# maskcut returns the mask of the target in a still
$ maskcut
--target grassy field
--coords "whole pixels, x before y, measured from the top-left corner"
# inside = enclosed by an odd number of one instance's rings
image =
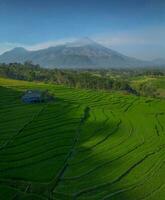
[[[0,78],[0,200],[44,200],[48,199],[61,200],[164,200],[165,194],[165,100],[140,97],[118,93],[99,92],[88,90],[72,89],[61,86],[39,83],[26,82]],[[55,95],[56,100],[51,103],[30,104],[30,105],[22,103],[21,98],[22,92],[28,89],[47,89]]]

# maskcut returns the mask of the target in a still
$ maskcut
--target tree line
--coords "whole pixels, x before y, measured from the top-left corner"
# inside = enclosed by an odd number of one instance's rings
[[[124,80],[125,79],[116,80],[103,76],[104,75],[97,76],[92,73],[88,71],[75,70],[55,69],[48,69],[42,68],[38,65],[33,65],[35,64],[25,62],[24,64],[16,63],[4,64],[0,64],[0,76],[14,79],[32,81],[42,81],[48,83],[62,84],[71,87],[79,88],[96,89],[111,90],[109,89],[120,90],[129,90],[131,89],[129,85],[128,81]]]
[[[132,88],[130,82],[130,78],[135,77],[146,75],[155,76],[165,76],[164,70],[158,69],[120,69],[98,70],[78,70],[68,69],[70,70],[62,69],[52,69],[42,68],[38,65],[36,65],[30,62],[26,62],[22,64],[20,63],[0,64],[0,76],[14,79],[30,81],[41,81],[47,83],[61,84],[69,87],[80,88],[92,89],[99,90],[122,90],[137,95],[151,96],[155,96],[155,88],[150,87],[145,85],[141,85],[138,89]],[[113,76],[106,75],[110,74]]]

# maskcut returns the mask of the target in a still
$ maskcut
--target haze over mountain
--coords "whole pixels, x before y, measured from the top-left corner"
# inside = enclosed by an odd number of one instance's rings
[[[88,38],[82,38],[82,39],[67,43],[63,45],[60,45],[40,50],[34,51],[29,51],[21,47],[15,48],[0,55],[0,63],[7,63],[18,62],[22,63],[26,61],[31,61],[35,64],[38,64],[44,67],[51,68],[100,68],[123,67],[137,67],[150,66],[156,64],[162,65],[165,64],[165,61],[156,60],[152,62],[147,61],[143,61],[135,58],[129,57],[110,49],[103,46]]]

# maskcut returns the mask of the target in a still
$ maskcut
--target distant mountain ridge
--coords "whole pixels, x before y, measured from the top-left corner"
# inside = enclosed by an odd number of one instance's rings
[[[126,56],[115,51],[105,47],[88,38],[83,38],[74,42],[65,43],[66,44],[35,51],[29,51],[21,47],[18,47],[11,50],[0,55],[0,63],[7,63],[18,62],[22,63],[28,60],[33,62],[34,64],[38,64],[43,67],[52,68],[113,68],[111,67],[117,68],[117,67],[121,68],[126,67],[138,67],[151,66],[159,62],[154,62],[144,61],[134,58]],[[165,64],[165,60],[163,64],[161,60],[161,65]]]
[[[161,58],[156,58],[158,59],[154,59],[152,62],[156,65],[160,65],[161,67],[161,65],[165,66],[165,59]]]

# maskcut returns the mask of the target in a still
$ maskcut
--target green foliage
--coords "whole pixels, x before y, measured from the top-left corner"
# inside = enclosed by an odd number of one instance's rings
[[[5,77],[22,80],[33,81],[43,81],[47,83],[63,84],[69,86],[69,87],[82,88],[100,90],[128,90],[130,87],[128,81],[122,79],[115,80],[106,76],[106,71],[103,71],[105,70],[99,72],[100,76],[95,76],[93,71],[83,71],[65,70],[61,70],[55,69],[53,70],[40,68],[38,65],[34,65],[30,62],[27,62],[23,64],[14,63],[8,64],[10,65],[2,64],[0,67],[0,76]]]
[[[164,200],[165,192],[164,188],[165,180],[164,166],[165,128],[165,100],[129,95],[125,95],[120,93],[71,88],[64,86],[52,84],[37,83],[0,78],[0,128],[1,132],[0,137],[0,199],[34,199],[85,200],[98,200],[102,199],[121,200],[137,200],[141,199],[156,200]],[[57,100],[47,104],[46,103],[29,105],[23,104],[20,99],[21,94],[26,90],[32,89],[48,90],[57,97]]]
[[[164,82],[160,83],[165,76],[164,68],[148,68],[122,69],[96,70],[98,69],[92,70],[88,69],[84,70],[75,70],[69,69],[71,70],[47,69],[42,68],[38,65],[34,65],[31,61],[28,61],[23,64],[17,63],[10,63],[9,65],[5,64],[0,64],[0,76],[5,77],[22,80],[33,81],[41,81],[47,83],[60,84],[68,86],[74,88],[81,88],[97,90],[103,90],[112,91],[112,90],[121,91],[122,90],[135,95],[138,95],[154,97],[165,97],[165,90],[159,90],[161,84],[163,85]],[[139,81],[147,79],[148,78],[153,81],[149,83],[131,84],[135,81]],[[151,84],[156,81],[153,79],[158,79],[161,81],[157,84]]]
[[[141,95],[146,96],[156,97],[157,96],[157,92],[156,87],[155,88],[152,84],[148,83],[141,83],[139,86],[139,90]]]

